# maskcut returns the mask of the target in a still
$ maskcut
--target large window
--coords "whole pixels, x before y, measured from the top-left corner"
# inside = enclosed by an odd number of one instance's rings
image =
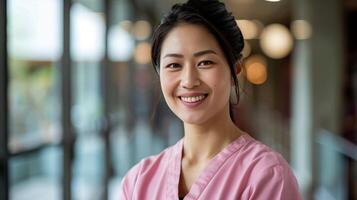
[[[10,86],[9,90],[10,98],[10,130],[9,147],[10,151],[14,153],[38,146],[42,144],[57,143],[61,139],[60,132],[60,108],[58,80],[58,64],[61,54],[61,0],[12,0],[8,2],[8,41],[10,80]]]
[[[10,0],[7,5],[8,17],[8,57],[9,79],[9,133],[8,148],[13,157],[9,159],[10,181],[10,199],[61,199],[62,152],[57,146],[61,140],[59,85],[58,76],[62,42],[61,32],[62,2],[58,0]]]
[[[104,6],[102,1],[73,1],[70,12],[71,20],[71,49],[72,67],[71,71],[72,83],[71,87],[73,104],[71,108],[71,113],[72,123],[74,127],[76,140],[74,147],[74,156],[72,168],[73,169],[72,192],[72,199],[87,200],[103,199],[106,183],[104,182],[105,170],[105,166],[104,143],[102,135],[103,103],[101,84],[101,76],[102,62],[104,57],[105,23],[103,9]]]
[[[7,41],[8,96],[8,131],[1,136],[7,136],[7,147],[2,148],[10,153],[0,162],[9,168],[8,186],[0,184],[9,194],[10,199],[84,199],[117,199],[122,177],[130,167],[146,156],[154,154],[177,141],[182,135],[182,126],[167,108],[159,89],[158,78],[152,69],[150,62],[150,46],[149,42],[155,17],[138,8],[138,2],[126,0],[96,1],[86,0],[7,0],[6,30],[8,35]]]

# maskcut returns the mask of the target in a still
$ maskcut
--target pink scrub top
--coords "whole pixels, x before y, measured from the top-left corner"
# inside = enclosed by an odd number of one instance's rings
[[[299,193],[297,182],[288,164],[279,153],[274,151],[265,145],[257,141],[247,134],[244,134],[228,145],[212,158],[191,187],[184,200],[234,200],[238,199],[243,200],[275,200],[279,199],[296,200],[302,199]],[[181,167],[181,162],[183,147],[183,138],[174,145],[166,149],[157,155],[146,158],[142,160],[132,168],[128,172],[121,182],[120,200],[179,200],[178,192]]]

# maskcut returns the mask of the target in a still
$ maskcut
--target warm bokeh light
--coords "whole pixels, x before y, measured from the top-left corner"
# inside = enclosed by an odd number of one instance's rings
[[[280,2],[280,0],[267,0],[265,1],[272,2]]]
[[[140,21],[135,22],[133,29],[133,33],[136,39],[139,40],[145,40],[150,37],[152,30],[151,24],[147,21],[143,20],[138,20]]]
[[[252,20],[251,20],[255,25],[258,31],[258,35],[257,38],[259,38],[259,36],[263,30],[264,28],[264,24],[260,21],[256,19]]]
[[[124,20],[119,23],[119,24],[123,30],[125,30],[129,33],[131,33],[133,27],[133,23],[129,20]]]
[[[293,39],[291,35],[289,30],[284,26],[280,24],[271,24],[264,29],[260,37],[260,45],[262,49],[265,54],[272,58],[278,59],[282,58],[286,56],[291,52],[293,45]]]
[[[244,67],[245,67],[245,74],[247,78],[248,81],[254,84],[258,84],[256,85],[263,84],[267,79],[268,75],[267,70],[267,66],[265,58],[259,55],[253,55],[246,59]]]
[[[302,40],[309,39],[311,37],[312,33],[312,27],[310,23],[308,21],[304,20],[296,20],[291,23],[291,29],[294,36],[297,40]]]
[[[139,64],[148,64],[151,60],[151,45],[147,42],[142,42],[138,44],[135,49],[134,58],[135,62],[137,62]]]
[[[254,21],[248,20],[236,20],[237,23],[242,32],[244,39],[254,39],[258,38],[259,34],[259,30],[257,25]]]
[[[246,39],[244,42],[244,47],[242,51],[242,57],[244,58],[248,57],[251,53],[251,47],[248,41]]]

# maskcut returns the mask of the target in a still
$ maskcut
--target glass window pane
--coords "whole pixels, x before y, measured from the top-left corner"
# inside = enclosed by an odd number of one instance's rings
[[[103,6],[101,1],[73,1],[71,9],[71,56],[73,60],[71,73],[72,79],[72,91],[73,103],[71,117],[72,115],[72,122],[75,128],[76,140],[74,150],[73,169],[72,192],[72,198],[78,200],[92,200],[101,199],[104,191],[104,176],[105,172],[104,163],[104,144],[101,135],[101,121],[103,114],[101,82],[101,65],[104,54],[104,39],[105,25],[103,12]]]
[[[62,13],[62,1],[58,0],[8,0],[8,38],[10,81],[10,106],[9,110],[10,116],[10,128],[9,147],[11,152],[17,152],[25,149],[29,149],[44,143],[55,143],[59,142],[61,138],[60,132],[60,112],[58,78],[59,73],[58,68],[58,64],[61,54],[62,43],[61,32],[62,23],[61,19]]]
[[[10,159],[10,200],[26,200],[30,199],[43,200],[58,200],[62,199],[62,155],[62,151],[60,147],[56,146],[52,146],[41,150],[41,151],[28,155],[22,155]]]

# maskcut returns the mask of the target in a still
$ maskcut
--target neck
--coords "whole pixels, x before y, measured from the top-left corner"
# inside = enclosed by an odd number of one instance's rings
[[[224,117],[218,117],[211,121],[204,124],[197,125],[195,124],[189,124],[185,123],[184,126],[185,135],[184,138],[184,145],[183,158],[193,163],[209,161],[212,158],[223,149],[223,148],[236,139],[242,134],[242,131],[234,124],[230,118],[229,113],[222,116]]]

